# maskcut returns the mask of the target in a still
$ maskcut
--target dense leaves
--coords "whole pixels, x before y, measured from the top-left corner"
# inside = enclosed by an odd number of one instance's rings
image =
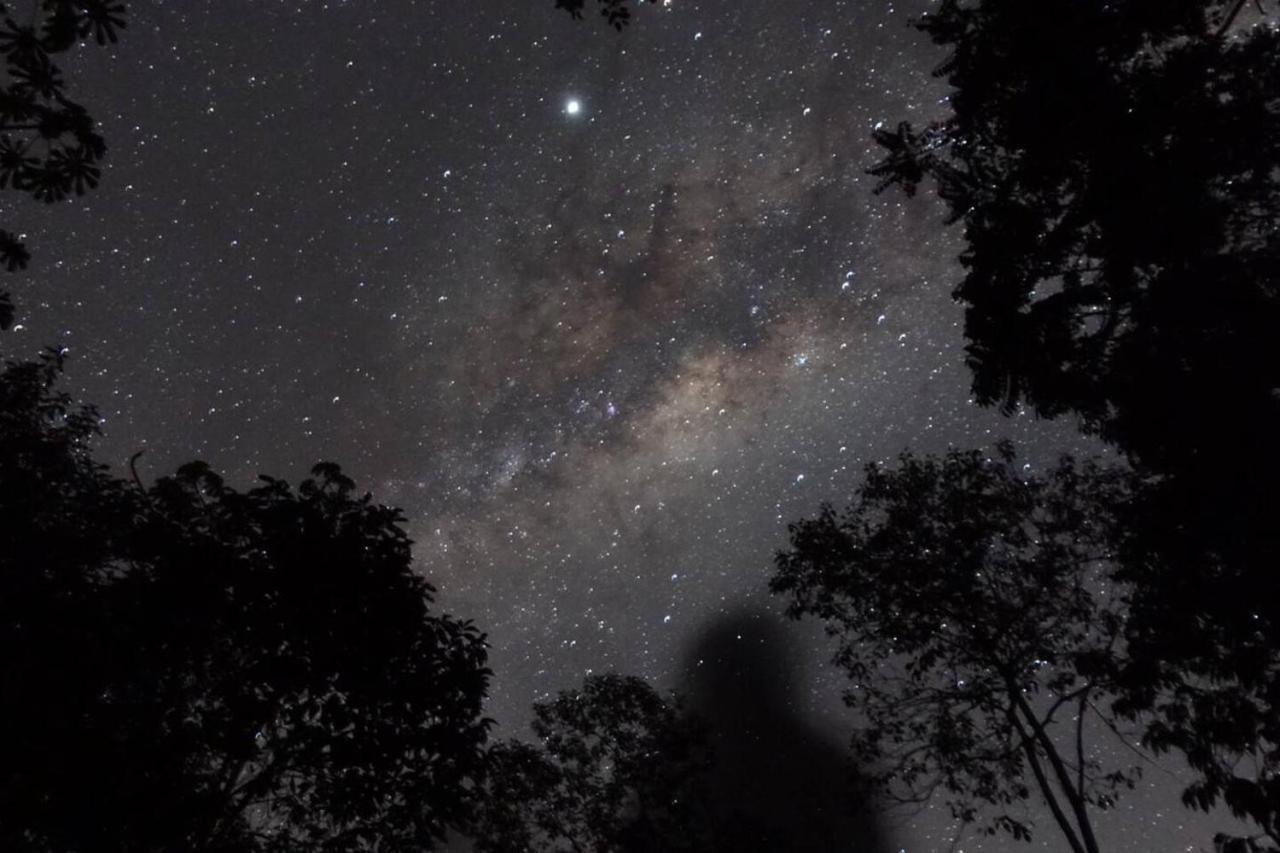
[[[571,850],[623,853],[630,851],[703,851],[711,849],[711,828],[704,781],[710,758],[703,730],[639,678],[616,675],[588,675],[581,689],[561,692],[554,700],[536,704],[533,728],[538,746],[508,740],[491,748],[489,773],[476,831],[476,849],[482,853]]]
[[[1280,29],[1267,19],[1252,27],[1243,1],[1062,0],[1033,4],[1012,0],[945,0],[919,27],[951,53],[938,72],[952,84],[951,115],[921,130],[905,124],[876,132],[888,156],[872,172],[910,191],[929,177],[965,232],[964,278],[954,293],[966,306],[966,336],[977,398],[1011,410],[1024,404],[1040,415],[1074,414],[1084,426],[1125,451],[1144,480],[1130,502],[1120,576],[1136,587],[1126,638],[1133,663],[1126,676],[1126,708],[1158,712],[1148,743],[1181,751],[1202,775],[1187,801],[1205,807],[1219,800],[1256,821],[1280,844],[1280,660],[1280,523],[1271,494],[1280,478],[1280,289]]]
[[[64,819],[53,786],[65,797],[75,792],[89,809],[98,801],[82,774],[93,774],[110,762],[103,753],[110,749],[83,720],[82,711],[95,702],[102,685],[101,673],[112,661],[95,628],[105,570],[118,547],[117,530],[126,529],[131,515],[125,490],[90,459],[87,443],[97,430],[98,419],[92,409],[79,407],[53,388],[61,367],[62,353],[50,350],[39,362],[7,363],[0,373],[0,646],[0,725],[11,735],[0,741],[0,847],[12,850],[49,850],[42,832]]]
[[[1088,810],[1112,805],[1117,787],[1132,784],[1131,774],[1097,767],[1084,746],[1086,718],[1100,715],[1111,724],[1100,704],[1109,696],[1122,620],[1119,597],[1107,585],[1112,504],[1126,477],[1067,459],[1040,478],[1015,471],[1013,449],[1003,444],[994,458],[954,450],[942,458],[902,455],[896,468],[869,466],[855,504],[842,514],[826,506],[816,518],[791,525],[791,549],[779,554],[771,589],[788,597],[791,616],[816,615],[840,641],[835,661],[851,678],[845,701],[859,712],[865,726],[854,739],[854,754],[863,768],[876,768],[871,781],[902,800],[916,802],[943,796],[957,819],[1025,840],[1031,833],[1025,802],[1037,791],[1045,798],[1073,851],[1096,851]]]
[[[479,713],[488,678],[484,639],[470,624],[429,612],[433,591],[413,570],[399,512],[375,504],[333,465],[320,465],[297,490],[271,478],[245,494],[229,488],[203,464],[191,464],[147,490],[115,480],[91,460],[86,445],[98,421],[53,389],[61,360],[52,353],[43,362],[11,364],[0,377],[0,627],[7,652],[0,666],[0,720],[11,733],[0,748],[0,847],[16,851],[115,850],[429,850],[449,824],[464,821],[488,726]]]
[[[1279,383],[1263,333],[1276,327],[1277,297],[1270,274],[1280,248],[1275,229],[1280,141],[1278,34],[1261,28],[1240,39],[1217,38],[1211,3],[1057,2],[1035,8],[1006,0],[966,3],[949,0],[919,26],[953,52],[939,72],[953,85],[953,115],[919,132],[906,125],[876,134],[890,154],[874,172],[911,190],[928,174],[966,231],[965,276],[955,295],[966,303],[970,361],[979,398],[1011,407],[1025,401],[1046,416],[1068,411],[1161,471],[1220,436],[1211,424],[1228,400],[1236,413],[1243,405],[1275,425],[1274,401],[1261,405]],[[1186,399],[1202,400],[1203,413],[1185,411]]]

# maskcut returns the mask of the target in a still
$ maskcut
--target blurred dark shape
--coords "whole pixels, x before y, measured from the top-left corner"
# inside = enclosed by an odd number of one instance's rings
[[[928,175],[965,233],[964,278],[954,293],[966,306],[967,352],[978,400],[1011,412],[1024,404],[1041,417],[1069,414],[1126,454],[1142,478],[1121,544],[1121,578],[1135,585],[1126,639],[1131,660],[1122,707],[1134,715],[1152,713],[1147,744],[1182,752],[1199,776],[1184,800],[1205,809],[1221,800],[1280,843],[1280,504],[1272,498],[1280,473],[1280,31],[1271,18],[1250,26],[1244,0],[973,0],[946,0],[918,26],[951,54],[937,73],[952,85],[952,115],[918,131],[906,123],[875,133],[888,155],[871,173],[910,192]]]
[[[801,702],[798,675],[804,667],[784,632],[785,623],[778,615],[755,609],[744,609],[721,616],[697,637],[685,657],[682,693],[688,697],[689,710],[706,722],[715,759],[709,773],[709,802],[718,829],[717,850],[808,851],[876,853],[890,849],[890,842],[869,805],[846,746],[810,726],[797,707]]]
[[[596,0],[599,6],[600,13],[608,25],[619,31],[629,24],[631,19],[631,5],[644,2],[653,3],[657,0]],[[555,0],[555,8],[566,10],[574,19],[582,19],[587,0]]]
[[[489,753],[489,767],[473,835],[478,853],[574,850],[616,853],[644,853],[648,851],[711,851],[714,833],[706,803],[705,778],[711,757],[701,725],[685,715],[676,701],[666,699],[639,677],[610,674],[588,675],[580,689],[562,691],[552,700],[535,704],[532,727],[537,745],[511,740],[494,744]]]
[[[297,490],[271,478],[247,493],[228,488],[205,464],[191,463],[148,489],[112,478],[88,453],[98,417],[56,390],[62,355],[52,351],[40,362],[6,364],[0,380],[0,718],[0,850],[25,851],[403,851],[431,849],[449,824],[465,821],[489,723],[479,715],[488,676],[484,639],[470,624],[429,612],[434,590],[414,573],[400,513],[359,495],[335,464],[319,464]]]
[[[603,853],[729,853],[733,851],[879,851],[889,849],[870,812],[864,809],[846,750],[808,726],[788,704],[793,693],[796,661],[785,643],[779,616],[750,612],[731,615],[708,628],[687,657],[688,708],[680,698],[664,697],[642,679],[614,674],[589,675],[581,686],[534,705],[534,744],[510,739],[490,748],[488,770],[471,835],[478,853],[581,850]]]

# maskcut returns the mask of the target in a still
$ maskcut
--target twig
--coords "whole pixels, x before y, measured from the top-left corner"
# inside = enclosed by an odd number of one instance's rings
[[[1222,37],[1234,22],[1236,18],[1244,7],[1246,0],[1235,0],[1234,5],[1219,26],[1215,34],[1218,37]]]
[[[137,469],[136,464],[138,459],[145,451],[145,449],[136,452],[129,458],[129,468],[134,482],[140,493],[145,494],[146,490],[141,481]]]

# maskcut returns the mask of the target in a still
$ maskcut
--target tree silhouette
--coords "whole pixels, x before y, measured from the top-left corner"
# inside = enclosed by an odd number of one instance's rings
[[[0,373],[0,645],[0,724],[10,735],[0,740],[0,848],[19,851],[52,849],[41,832],[60,821],[62,805],[56,801],[59,787],[66,794],[80,782],[82,770],[102,769],[101,743],[82,721],[102,690],[109,657],[101,642],[101,591],[106,579],[103,572],[117,549],[116,531],[127,529],[132,515],[126,490],[89,457],[87,441],[97,431],[98,419],[91,408],[74,406],[68,396],[54,389],[63,361],[61,351],[49,351],[37,362],[7,363]],[[96,792],[84,790],[86,806],[95,802]]]
[[[125,26],[123,4],[114,0],[35,0],[28,18],[21,24],[10,15],[9,3],[0,3],[0,53],[4,59],[4,80],[0,84],[0,189],[12,188],[49,204],[97,187],[105,144],[84,107],[67,97],[66,81],[52,58],[91,36],[99,44],[116,43],[119,30]],[[31,258],[23,242],[11,231],[0,229],[0,263],[10,271],[25,267]],[[0,290],[0,330],[12,324],[14,308],[10,294]]]
[[[965,232],[964,278],[954,293],[965,304],[968,353],[977,399],[1011,410],[1024,403],[1042,417],[1069,413],[1127,454],[1144,480],[1133,498],[1121,563],[1123,578],[1136,587],[1127,632],[1126,708],[1157,711],[1147,742],[1181,751],[1202,777],[1185,799],[1204,808],[1221,799],[1280,843],[1280,523],[1270,495],[1280,479],[1280,297],[1275,278],[1280,248],[1280,28],[1244,25],[1244,0],[1154,2],[946,0],[918,26],[951,54],[937,73],[952,84],[951,116],[918,130],[905,123],[875,134],[888,153],[872,173],[911,192],[928,176]],[[1225,450],[1240,464],[1223,464]]]
[[[1277,372],[1260,337],[1276,327],[1277,299],[1268,277],[1278,251],[1274,223],[1280,185],[1273,168],[1280,156],[1280,112],[1273,95],[1280,84],[1279,33],[1262,27],[1233,39],[1221,37],[1223,2],[1057,2],[1035,11],[1010,0],[946,1],[918,26],[953,52],[938,72],[953,85],[951,116],[918,132],[906,124],[874,134],[889,154],[872,172],[910,192],[928,174],[954,217],[966,226],[965,277],[955,294],[967,307],[968,352],[978,398],[1010,408],[1024,402],[1046,417],[1075,411],[1086,424],[1158,471],[1183,469],[1193,449],[1220,446],[1219,402],[1276,423],[1274,401],[1259,405],[1277,385]],[[1203,401],[1204,413],[1187,412],[1187,397]]]
[[[431,849],[449,825],[465,821],[488,727],[480,712],[488,677],[484,639],[470,624],[429,612],[433,589],[411,570],[410,545],[397,510],[376,505],[332,464],[321,465],[295,490],[273,478],[245,493],[230,489],[203,464],[193,463],[147,490],[112,479],[91,460],[86,445],[98,421],[53,389],[61,359],[52,353],[42,363],[9,365],[0,378],[0,585],[0,627],[7,651],[0,666],[0,719],[11,734],[0,747],[0,846],[7,850],[382,851]]]
[[[581,689],[563,691],[552,701],[537,703],[532,726],[538,746],[512,740],[495,744],[489,752],[489,770],[475,828],[475,849],[481,853],[513,853],[517,851],[710,851],[713,837],[706,801],[705,775],[711,759],[703,730],[640,678],[610,674],[587,676]]]
[[[1011,445],[1001,444],[994,458],[953,450],[943,458],[902,455],[896,468],[869,465],[855,503],[841,515],[827,505],[816,518],[790,525],[791,549],[778,554],[771,590],[788,595],[791,616],[817,615],[839,641],[835,661],[853,681],[844,698],[865,718],[853,744],[858,766],[871,769],[870,783],[904,803],[943,797],[958,820],[1026,840],[1033,830],[1025,802],[1038,792],[1074,853],[1098,852],[1090,812],[1113,804],[1117,789],[1134,784],[1132,769],[1105,770],[1089,757],[1090,718],[1115,727],[1106,710],[1122,624],[1121,603],[1113,590],[1104,594],[1110,558],[1109,507],[1124,486],[1124,476],[1065,458],[1043,477],[1020,477]]]

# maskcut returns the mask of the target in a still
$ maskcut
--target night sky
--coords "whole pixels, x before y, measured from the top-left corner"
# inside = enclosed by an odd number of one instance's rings
[[[72,93],[100,122],[110,148],[102,187],[79,201],[47,208],[5,192],[5,227],[23,231],[35,257],[27,273],[9,278],[21,327],[6,338],[8,354],[31,355],[46,343],[70,348],[69,387],[106,417],[99,456],[117,466],[141,448],[140,474],[150,480],[197,456],[245,488],[262,472],[297,482],[318,459],[336,460],[381,502],[403,507],[421,570],[439,587],[442,608],[475,619],[490,635],[495,678],[490,708],[503,736],[522,731],[530,703],[606,669],[641,675],[666,688],[696,683],[694,639],[724,618],[772,620],[782,606],[764,588],[789,522],[814,513],[822,501],[848,502],[864,462],[1014,438],[1033,467],[1064,451],[1097,452],[1067,424],[1004,417],[970,403],[958,307],[950,300],[959,235],[945,229],[936,199],[871,194],[874,125],[942,114],[945,91],[928,73],[941,57],[907,22],[930,4],[678,0],[642,9],[624,34],[554,11],[551,0],[457,3],[393,0],[153,0],[130,3],[130,25],[116,50],[88,47],[66,63]],[[1096,825],[1112,851],[1197,850],[1221,824],[1182,810],[1167,772],[1149,767],[1144,787]],[[842,748],[841,677],[825,663],[831,647],[812,626],[784,628],[801,663],[789,705]],[[894,850],[946,849],[948,822],[941,809],[894,819]],[[1028,849],[1012,841],[964,841],[960,850]],[[1044,820],[1034,850],[1060,848],[1055,826]]]

